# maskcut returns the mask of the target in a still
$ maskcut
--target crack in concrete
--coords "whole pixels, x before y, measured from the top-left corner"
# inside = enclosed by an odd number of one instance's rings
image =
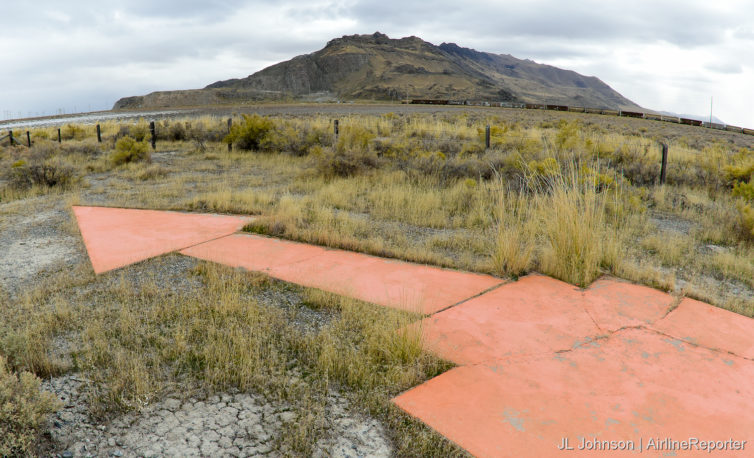
[[[512,283],[509,281],[505,281],[505,280],[500,283],[489,288],[477,294],[462,300],[454,304],[448,306],[435,312],[428,314],[424,314],[424,317],[431,317],[445,311],[463,304],[493,291],[507,284]]]
[[[675,310],[679,307],[680,303],[686,298],[682,295],[677,295],[679,296],[674,296],[674,301],[669,304],[665,313],[663,316],[653,321],[648,324],[655,324],[664,319],[668,316]]]
[[[645,328],[645,330],[660,335],[677,340],[686,344],[690,345],[694,347],[701,348],[717,353],[726,355],[730,355],[743,360],[754,362],[754,358],[749,358],[727,350],[708,346],[691,341],[685,338],[680,337],[669,334],[656,329],[650,328]]]
[[[521,353],[498,358],[489,359],[475,363],[469,364],[459,364],[455,367],[470,366],[488,366],[492,364],[509,362],[515,360],[525,360],[533,358],[545,357],[549,355],[563,355],[587,348],[591,343],[607,341],[626,331],[635,330],[645,331],[673,339],[690,345],[694,347],[702,348],[719,354],[732,356],[747,361],[754,362],[754,358],[748,358],[727,350],[707,346],[692,342],[686,339],[662,332],[644,325],[627,325],[614,330],[606,330],[607,334],[602,334],[594,336],[588,336],[584,342],[580,342],[568,348],[556,350],[550,350],[539,352],[533,352]]]

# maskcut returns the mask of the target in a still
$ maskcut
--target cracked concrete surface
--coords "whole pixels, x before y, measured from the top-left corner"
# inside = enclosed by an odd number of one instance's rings
[[[397,397],[394,402],[476,456],[552,456],[566,436],[575,445],[581,438],[640,443],[648,438],[669,437],[677,441],[699,436],[713,441],[726,440],[752,441],[754,428],[754,388],[750,382],[754,374],[754,320],[694,300],[677,298],[659,291],[606,277],[583,290],[542,275],[531,275],[424,320],[423,327],[429,350],[461,365]],[[636,450],[610,450],[611,456],[635,456]],[[729,450],[735,457],[740,450]]]

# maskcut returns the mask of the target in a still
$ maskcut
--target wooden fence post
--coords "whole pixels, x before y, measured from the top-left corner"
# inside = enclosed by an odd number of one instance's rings
[[[100,124],[97,124],[96,126],[97,138],[99,143],[103,142],[102,141],[101,135],[101,131]]]
[[[61,129],[59,128],[57,129],[58,137],[58,142],[61,143],[62,143]]]
[[[232,129],[232,118],[228,118],[227,123],[228,130],[228,134],[230,134]],[[232,142],[229,141],[228,146],[228,152],[231,152],[232,150]]]
[[[334,134],[337,142],[337,138],[339,134],[339,120],[335,119],[334,122]]]
[[[9,135],[10,145],[11,147],[14,146],[13,131],[11,130],[9,130]]]
[[[485,148],[488,149],[490,148],[490,144],[491,130],[490,125],[487,125],[485,129]]]
[[[156,134],[155,123],[154,121],[150,121],[150,125],[149,125],[151,136],[151,145],[154,151],[156,148]]]
[[[668,153],[668,145],[663,142],[659,142],[662,150],[662,156],[660,176],[660,185],[664,185],[666,178],[666,173]]]
[[[31,145],[30,131],[28,131],[27,129],[26,133],[27,139],[27,145],[30,149]]]

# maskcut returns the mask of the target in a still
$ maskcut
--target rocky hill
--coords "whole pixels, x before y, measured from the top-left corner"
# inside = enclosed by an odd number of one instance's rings
[[[434,45],[416,37],[393,39],[378,32],[371,35],[353,35],[331,40],[323,49],[266,68],[245,78],[220,81],[198,90],[158,92],[143,96],[122,98],[113,108],[148,108],[233,103],[264,100],[320,100],[324,99],[353,100],[390,100],[412,98],[530,102],[629,110],[640,108],[597,78],[584,76],[575,72],[516,58],[511,56],[481,52],[449,43]]]

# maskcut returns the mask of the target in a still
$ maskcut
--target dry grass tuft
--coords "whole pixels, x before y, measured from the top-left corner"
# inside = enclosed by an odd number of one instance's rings
[[[40,390],[40,380],[30,372],[13,373],[9,368],[4,357],[0,354],[0,456],[30,456],[36,453],[36,444],[40,437],[48,415],[61,408],[62,405],[54,395]]]

